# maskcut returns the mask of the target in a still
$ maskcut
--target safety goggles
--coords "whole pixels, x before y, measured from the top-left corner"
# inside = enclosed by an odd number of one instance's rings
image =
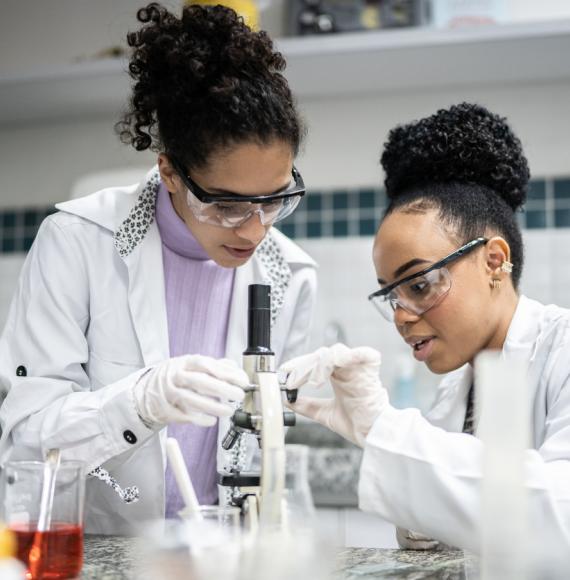
[[[368,298],[386,320],[392,322],[394,318],[394,311],[399,307],[411,314],[418,316],[426,312],[441,301],[448,293],[451,288],[452,282],[450,273],[446,266],[471,252],[476,248],[485,244],[488,240],[482,236],[461,247],[441,260],[422,270],[408,276],[369,295]]]
[[[194,216],[199,222],[229,228],[235,228],[241,226],[255,214],[259,215],[261,223],[266,226],[282,220],[291,214],[296,208],[305,192],[305,186],[302,178],[296,167],[292,168],[292,181],[287,188],[279,192],[263,196],[250,196],[234,194],[213,194],[204,190],[187,175],[182,164],[170,156],[170,161],[187,189],[187,203]]]

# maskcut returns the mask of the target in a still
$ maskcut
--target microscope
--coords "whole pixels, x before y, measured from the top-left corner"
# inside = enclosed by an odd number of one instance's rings
[[[261,452],[261,473],[240,471],[233,469],[218,473],[218,484],[232,488],[231,504],[241,508],[245,527],[254,531],[260,526],[282,529],[286,524],[283,507],[283,495],[285,487],[286,460],[285,455],[285,427],[295,425],[295,414],[288,410],[284,410],[281,393],[285,391],[290,402],[295,402],[297,391],[288,391],[280,384],[275,367],[275,357],[270,344],[271,308],[271,286],[262,284],[251,284],[248,289],[248,325],[247,348],[243,354],[243,366],[250,380],[243,403],[235,412],[231,419],[231,426],[222,443],[224,450],[230,450],[244,436],[256,436]]]

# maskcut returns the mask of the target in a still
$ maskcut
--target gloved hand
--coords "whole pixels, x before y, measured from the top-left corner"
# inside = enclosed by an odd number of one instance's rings
[[[287,389],[297,389],[303,387],[321,387],[330,380],[335,396],[331,399],[300,397],[295,404],[290,404],[291,409],[318,422],[362,448],[367,435],[376,419],[388,404],[388,396],[380,381],[378,374],[381,360],[380,352],[368,347],[349,348],[339,343],[329,347],[322,347],[311,354],[300,356],[285,363],[279,368],[279,373],[289,373],[286,382]]]
[[[242,401],[245,394],[243,388],[249,384],[248,376],[235,362],[227,359],[218,360],[200,355],[186,355],[165,360],[147,373],[135,384],[133,391],[136,409],[142,421],[148,425],[164,425],[170,423],[192,423],[202,426],[211,426],[215,424],[216,417],[231,416],[235,409],[228,401]]]

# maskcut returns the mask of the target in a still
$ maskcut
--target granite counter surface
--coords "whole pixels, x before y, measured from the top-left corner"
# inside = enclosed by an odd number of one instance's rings
[[[356,580],[370,578],[409,580],[461,580],[474,577],[472,573],[475,565],[474,558],[458,550],[453,550],[438,552],[427,552],[381,549],[348,548],[339,550],[332,580]],[[137,544],[135,539],[115,536],[86,536],[85,541],[85,558],[81,580],[135,580],[135,575],[133,571],[137,558]]]

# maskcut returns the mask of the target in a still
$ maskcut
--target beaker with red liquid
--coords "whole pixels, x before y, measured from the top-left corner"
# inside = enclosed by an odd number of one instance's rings
[[[42,532],[37,531],[44,472],[43,462],[27,461],[14,461],[5,463],[2,473],[3,501],[2,519],[15,534],[17,539],[17,556],[27,567],[27,580],[65,580],[79,577],[83,561],[83,519],[85,476],[83,463],[76,461],[62,461],[57,471],[53,504],[49,529]]]

